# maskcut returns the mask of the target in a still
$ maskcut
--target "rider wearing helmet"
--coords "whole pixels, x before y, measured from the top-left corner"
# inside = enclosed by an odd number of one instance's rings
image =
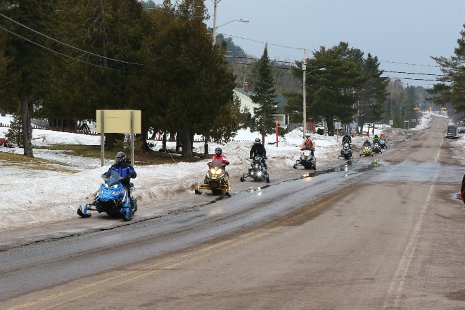
[[[373,139],[373,144],[379,143],[380,139],[378,136],[379,135],[375,135]]]
[[[363,144],[363,147],[367,147],[365,146],[370,147],[371,147],[371,144],[367,138]]]
[[[134,168],[130,165],[128,160],[126,157],[125,153],[120,151],[121,152],[117,152],[115,159],[116,162],[108,169],[109,170],[102,175],[109,178],[112,172],[117,172],[122,178],[121,183],[126,189],[130,193],[130,178],[136,178],[137,174]]]
[[[351,136],[346,132],[344,136],[342,138],[342,145],[345,145],[343,144],[348,143],[350,147],[352,141]]]
[[[265,161],[266,157],[266,152],[265,148],[261,142],[261,138],[257,137],[250,151],[250,159],[252,159],[256,156],[260,156],[262,160],[262,163],[265,169],[267,169],[267,165]]]
[[[215,149],[215,154],[211,155],[210,160],[212,161],[216,160],[217,161],[221,161],[223,164],[228,165],[229,165],[229,161],[226,158],[222,152],[222,148],[218,147],[216,148]]]

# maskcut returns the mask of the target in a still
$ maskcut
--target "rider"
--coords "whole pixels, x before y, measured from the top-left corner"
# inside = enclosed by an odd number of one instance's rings
[[[222,148],[218,147],[216,148],[215,149],[215,154],[211,155],[210,160],[213,161],[221,161],[221,163],[225,165],[229,165],[230,164],[228,160],[227,160],[225,156],[222,152]],[[228,189],[229,187],[229,174],[226,170],[225,173],[227,176],[227,178],[225,180],[227,184]],[[225,192],[225,195],[230,197],[231,196],[229,191]]]
[[[221,161],[223,164],[228,165],[230,164],[228,160],[227,160],[225,156],[222,152],[222,148],[218,147],[215,150],[215,154],[211,155],[210,160],[213,161]]]
[[[116,162],[108,169],[109,170],[102,175],[108,178],[110,177],[112,172],[117,172],[122,178],[121,183],[126,190],[130,196],[130,178],[136,178],[137,174],[134,168],[129,164],[129,160],[126,157],[125,153],[120,151],[121,152],[117,152],[115,159]]]
[[[380,140],[385,140],[385,136],[384,133],[381,133],[380,138]]]
[[[348,143],[350,147],[351,145],[352,140],[350,135],[346,132],[344,136],[342,138],[342,145],[345,145],[343,144]]]
[[[302,145],[301,146],[301,150],[310,150],[313,157],[314,154],[315,146],[315,145],[311,139],[310,140],[310,135],[308,135],[307,134],[306,139]]]
[[[371,144],[367,138],[363,144],[363,147],[371,147]]]
[[[266,170],[267,169],[267,165],[265,161],[266,157],[266,151],[264,146],[262,145],[261,140],[259,137],[257,137],[250,151],[250,159],[252,159],[256,156],[260,156],[262,161],[263,166]]]
[[[378,143],[379,145],[380,138],[377,136],[379,135],[375,135],[373,139],[373,144],[374,144]]]

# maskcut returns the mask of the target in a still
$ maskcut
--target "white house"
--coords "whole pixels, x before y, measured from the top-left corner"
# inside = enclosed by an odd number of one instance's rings
[[[240,108],[241,112],[249,111],[252,118],[254,115],[254,108],[258,108],[258,104],[254,103],[250,96],[254,94],[248,90],[248,86],[246,82],[243,87],[237,87],[233,90],[234,94],[233,93],[234,99],[240,100]],[[287,128],[288,120],[287,116],[283,112],[283,107],[286,102],[286,98],[281,96],[277,96],[277,107],[278,113],[274,114],[275,119],[278,121],[279,126],[283,128]]]

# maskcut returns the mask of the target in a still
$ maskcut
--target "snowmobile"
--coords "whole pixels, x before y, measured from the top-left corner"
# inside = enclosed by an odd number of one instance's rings
[[[341,150],[339,157],[344,157],[345,160],[348,160],[353,157],[351,156],[353,155],[350,144],[346,142],[345,144],[344,142],[343,148]]]
[[[202,194],[201,189],[211,190],[213,194],[217,195],[224,194],[227,196],[230,196],[230,189],[229,174],[225,170],[226,164],[218,160],[214,160],[208,163],[208,171],[202,184],[198,183],[194,193],[198,194]]]
[[[89,211],[96,211],[99,213],[105,212],[112,217],[120,217],[127,221],[131,220],[134,214],[137,210],[137,200],[131,196],[121,182],[122,178],[117,171],[112,171],[109,177],[105,174],[101,175],[104,182],[101,184],[93,203],[80,205],[77,211],[78,215],[84,218],[89,217],[92,215]],[[133,185],[131,182],[131,189],[133,189]]]
[[[386,141],[381,139],[378,144],[380,145],[381,149],[383,149],[387,148],[387,146],[385,142]]]
[[[381,146],[377,143],[375,143],[373,147],[373,149],[372,147],[374,153],[378,154],[382,153],[382,151]]]
[[[240,177],[240,181],[243,182],[247,179],[245,178],[250,178],[254,180],[255,181],[266,181],[266,183],[270,183],[269,174],[263,164],[263,158],[259,156],[255,156],[252,162],[247,174],[242,174],[244,175]]]
[[[374,156],[373,153],[372,147],[367,145],[364,145],[362,148],[362,152],[360,153],[360,157],[365,156]]]
[[[292,168],[297,169],[297,166],[302,166],[306,169],[311,169],[316,170],[316,158],[314,155],[314,150],[312,149],[302,149],[301,155],[299,159],[298,159]]]

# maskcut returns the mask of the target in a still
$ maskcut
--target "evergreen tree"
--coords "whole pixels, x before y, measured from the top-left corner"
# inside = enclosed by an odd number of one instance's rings
[[[384,72],[378,68],[380,64],[377,57],[373,57],[370,52],[364,62],[363,76],[365,77],[365,81],[359,92],[358,111],[358,120],[357,122],[361,130],[366,122],[371,122],[373,123],[381,120],[384,112],[384,103],[387,96],[386,87],[389,82],[388,78],[380,77]]]
[[[254,93],[251,97],[252,101],[258,105],[258,107],[254,109],[254,118],[255,128],[252,129],[259,131],[262,137],[262,141],[265,142],[265,135],[273,132],[275,125],[275,119],[273,115],[276,113],[276,105],[275,98],[276,98],[274,82],[270,65],[270,60],[268,56],[268,51],[266,46],[263,53],[263,54],[258,64],[258,70],[254,85]]]
[[[357,100],[357,94],[365,80],[363,73],[363,52],[355,48],[349,48],[348,43],[342,42],[329,50],[322,46],[308,62],[306,73],[307,75],[307,102],[310,102],[310,109],[307,110],[313,118],[318,117],[323,117],[326,122],[329,134],[334,135],[334,121],[338,119],[343,122],[349,122],[354,114],[355,111],[353,107]],[[293,72],[297,75],[297,69]]]
[[[14,114],[13,116],[13,120],[10,124],[10,126],[6,135],[6,137],[8,140],[8,144],[11,145],[21,147],[24,145],[23,130],[21,118],[19,114]]]
[[[456,111],[465,112],[465,82],[464,84],[465,76],[465,24],[464,29],[460,33],[461,37],[457,40],[458,46],[455,48],[453,56],[449,58],[443,57],[432,57],[438,64],[445,76],[438,79],[442,82],[450,82],[450,84],[447,88],[439,86],[436,90],[440,90],[440,94],[444,96],[445,100],[451,102]]]
[[[0,0],[0,12],[9,18],[0,17],[0,25],[4,31],[8,32],[4,51],[2,55],[7,57],[9,61],[5,69],[4,88],[8,93],[2,97],[0,105],[12,107],[18,101],[23,129],[24,155],[33,157],[33,152],[31,140],[32,127],[30,122],[33,104],[41,101],[45,97],[44,93],[48,88],[48,74],[47,70],[52,60],[53,54],[37,45],[50,46],[49,42],[43,37],[21,26],[21,24],[45,34],[51,33],[53,28],[56,14],[55,9],[55,0]]]
[[[218,119],[225,121],[225,117],[232,111],[232,93],[234,86],[234,78],[224,59],[225,49],[220,46],[212,46],[211,36],[202,20],[199,16],[204,16],[206,12],[203,1],[199,0],[184,0],[176,7],[165,1],[161,8],[150,10],[147,15],[144,38],[141,51],[141,57],[145,65],[138,81],[140,85],[135,87],[142,90],[139,94],[140,101],[146,106],[153,106],[148,110],[153,112],[153,116],[150,120],[154,128],[178,134],[182,144],[182,156],[192,156],[192,138],[195,133],[202,134],[208,137],[216,135],[218,127]],[[232,116],[222,128],[226,136],[227,131],[234,127],[229,122],[236,122]]]

